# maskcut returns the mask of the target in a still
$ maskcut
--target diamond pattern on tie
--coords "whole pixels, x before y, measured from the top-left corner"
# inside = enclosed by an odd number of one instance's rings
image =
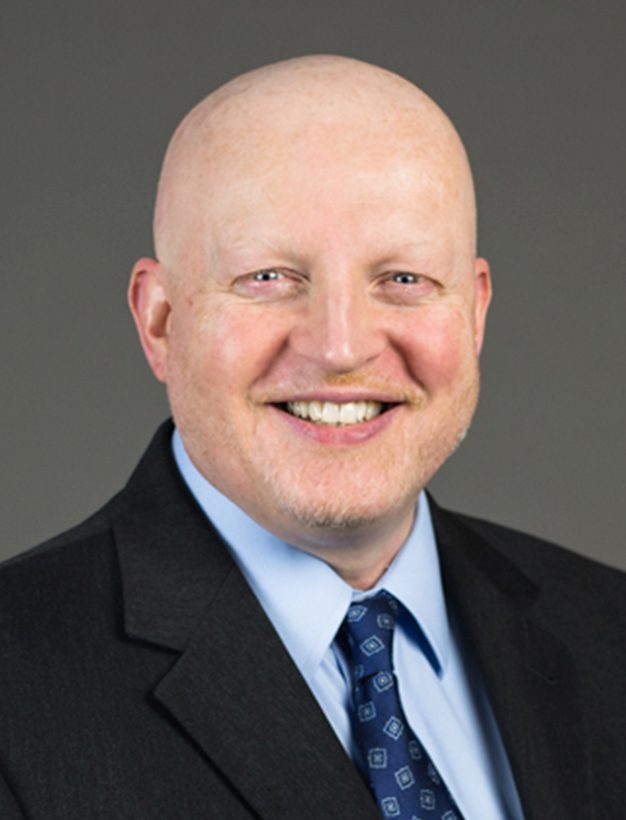
[[[365,778],[373,793],[383,817],[404,820],[463,820],[461,815],[436,768],[422,745],[410,729],[400,703],[392,663],[392,643],[399,603],[388,593],[384,591],[374,597],[351,605],[339,633],[339,639],[351,667],[353,703],[352,722],[355,740],[362,754]]]

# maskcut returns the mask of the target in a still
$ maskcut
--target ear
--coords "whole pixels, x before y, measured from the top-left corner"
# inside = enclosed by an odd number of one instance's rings
[[[492,295],[492,286],[489,262],[485,259],[480,257],[475,260],[475,313],[474,330],[476,350],[477,355],[480,354],[482,347],[487,314]]]
[[[171,312],[167,283],[164,271],[155,259],[142,258],[133,266],[128,291],[128,301],[139,336],[144,353],[154,374],[159,381],[165,382],[167,373],[167,355],[169,339],[169,323]]]

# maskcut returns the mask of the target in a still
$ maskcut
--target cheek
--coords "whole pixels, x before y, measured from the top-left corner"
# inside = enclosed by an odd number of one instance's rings
[[[408,332],[404,334],[407,361],[413,377],[427,387],[447,384],[458,379],[465,371],[474,368],[474,346],[471,323],[463,310],[459,309],[442,308],[428,311],[419,316]]]
[[[217,385],[230,400],[245,397],[245,389],[263,376],[270,367],[281,344],[281,333],[278,323],[254,310],[252,306],[237,306],[219,305],[179,324],[173,340],[172,356],[187,373],[195,382],[196,392],[203,383],[213,392]]]

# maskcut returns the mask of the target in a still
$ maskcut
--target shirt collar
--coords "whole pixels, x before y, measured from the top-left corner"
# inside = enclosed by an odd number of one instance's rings
[[[431,650],[426,653],[438,674],[442,674],[447,665],[450,638],[435,538],[427,498],[423,491],[419,496],[415,521],[407,541],[374,589],[363,592],[352,588],[324,561],[284,542],[263,528],[208,482],[192,463],[176,430],[173,436],[174,458],[184,480],[201,508],[226,542],[235,560],[299,669],[308,682],[312,679],[332,643],[351,602],[367,597],[384,588],[398,599],[415,618]]]

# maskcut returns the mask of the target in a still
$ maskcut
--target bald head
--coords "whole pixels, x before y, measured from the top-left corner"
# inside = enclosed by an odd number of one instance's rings
[[[346,57],[319,55],[288,60],[253,70],[230,81],[199,103],[181,122],[168,147],[159,184],[154,223],[156,255],[166,270],[173,271],[180,265],[192,246],[189,231],[199,208],[210,208],[209,192],[222,186],[245,185],[250,175],[270,175],[276,165],[291,162],[305,171],[339,163],[361,174],[390,156],[422,160],[424,183],[436,187],[457,205],[459,226],[472,250],[475,242],[475,209],[473,185],[468,161],[458,134],[443,111],[423,92],[406,80],[385,69]]]

